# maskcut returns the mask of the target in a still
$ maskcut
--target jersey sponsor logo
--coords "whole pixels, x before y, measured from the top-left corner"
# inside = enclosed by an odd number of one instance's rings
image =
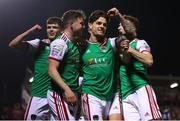
[[[106,58],[92,58],[88,60],[88,64],[90,65],[95,64],[104,64],[108,61],[107,60]]]
[[[54,45],[52,49],[52,54],[53,56],[57,56],[59,53],[60,57],[62,55],[64,46],[62,45]]]

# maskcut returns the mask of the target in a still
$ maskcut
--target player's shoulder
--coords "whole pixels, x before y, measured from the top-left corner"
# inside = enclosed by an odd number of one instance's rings
[[[134,40],[134,41],[139,42],[147,42],[143,39],[139,39],[137,38],[135,39]]]
[[[137,45],[145,45],[149,46],[147,42],[148,41],[146,41],[143,39],[136,39]]]
[[[54,44],[61,44],[66,45],[69,40],[65,34],[64,33],[60,35],[51,43]]]
[[[50,44],[50,40],[46,38],[39,41],[43,42],[42,43]]]

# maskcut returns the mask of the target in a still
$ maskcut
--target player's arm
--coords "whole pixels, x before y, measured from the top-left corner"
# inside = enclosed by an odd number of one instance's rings
[[[58,71],[58,69],[60,64],[61,63],[53,59],[49,59],[49,67],[48,72],[49,74],[57,85],[66,92],[65,93],[65,94],[68,102],[73,103],[77,102],[76,101],[76,97],[72,91],[69,87],[63,80],[61,77],[61,76]]]
[[[153,62],[153,58],[151,53],[148,51],[144,51],[140,52],[134,49],[130,46],[129,45],[129,49],[126,51],[129,53],[135,58],[141,62],[148,66],[152,66]]]
[[[117,8],[114,7],[112,8],[109,10],[108,10],[107,14],[110,16],[118,16],[120,19],[120,21],[126,33],[126,35],[132,35],[132,32],[134,36],[135,32],[135,27],[128,21],[124,18],[122,14]]]
[[[23,50],[21,49],[26,50],[28,45],[28,44],[29,43],[25,42],[25,38],[30,34],[34,32],[36,32],[40,30],[41,30],[41,26],[37,25],[34,26],[21,34],[16,37],[9,43],[9,47],[16,48],[16,49],[20,49]]]
[[[127,51],[129,47],[129,40],[128,40],[125,38],[122,39],[123,40],[119,40],[119,47],[120,45],[119,52],[122,63],[123,62],[127,64],[131,61],[131,57],[130,53],[127,52]],[[118,38],[120,39],[122,38]]]
[[[123,50],[126,56],[127,55],[129,54],[141,62],[148,66],[152,66],[153,62],[153,57],[151,53],[150,52],[150,48],[148,44],[143,40],[138,40],[137,44],[137,48],[135,49],[130,46],[129,47],[129,42],[125,42],[123,43],[122,41],[121,46],[124,50]]]
[[[61,77],[60,73],[58,71],[59,65],[60,67],[60,62],[63,58],[64,54],[65,54],[66,50],[67,47],[63,45],[56,43],[56,39],[55,41],[51,43],[51,50],[49,60],[49,65],[48,72],[51,77],[53,80],[59,87],[60,88],[64,90],[67,101],[73,104],[76,103],[77,100],[75,95],[71,89],[69,87],[63,80]]]

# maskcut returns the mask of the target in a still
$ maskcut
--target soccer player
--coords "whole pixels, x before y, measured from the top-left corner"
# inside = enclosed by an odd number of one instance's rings
[[[51,49],[49,57],[49,74],[52,78],[53,79],[51,88],[48,92],[48,101],[50,106],[51,112],[51,120],[77,120],[80,112],[78,112],[79,105],[78,96],[77,98],[78,92],[78,87],[79,87],[78,83],[80,68],[80,61],[79,42],[78,40],[81,39],[82,34],[84,27],[85,13],[81,10],[69,10],[64,13],[62,17],[63,22],[64,26],[64,31],[61,36],[60,36],[55,40],[51,43]]]
[[[107,26],[108,22],[108,18],[107,14],[103,11],[99,10],[94,10],[96,11],[92,12],[89,18],[88,23],[88,29],[90,34],[90,38],[87,41],[87,47],[83,55],[82,56],[82,67],[83,73],[82,94],[82,103],[83,111],[85,114],[85,120],[100,120],[107,119],[109,114],[109,111],[113,94],[114,72],[114,53],[115,43],[114,39],[107,39],[105,33],[106,35]]]
[[[31,96],[28,106],[27,106],[25,115],[24,119],[27,120],[48,120],[49,118],[49,106],[47,100],[47,91],[50,85],[51,79],[51,78],[48,73],[48,59],[50,51],[50,47],[49,46],[52,41],[60,34],[63,29],[63,25],[61,19],[57,17],[52,17],[48,18],[46,23],[47,27],[47,39],[41,39],[43,40],[37,39],[26,41],[25,42],[25,38],[32,33],[40,31],[42,29],[41,26],[37,25],[34,26],[18,36],[9,43],[9,46],[13,48],[21,49],[21,50],[33,52],[35,56],[34,59],[34,79],[32,83]]]
[[[122,62],[120,68],[121,89],[122,97],[123,110],[124,116],[124,120],[130,121],[135,120],[142,120],[144,121],[161,119],[161,114],[157,103],[155,94],[153,90],[153,89],[148,82],[147,75],[147,67],[152,66],[153,62],[153,57],[150,50],[150,47],[145,40],[139,39],[137,37],[138,32],[139,28],[139,23],[138,19],[132,16],[127,15],[123,15],[123,17],[126,21],[126,22],[132,28],[128,31],[125,31],[125,29],[123,25],[125,23],[120,23],[118,29],[120,34],[126,36],[125,40],[120,42],[121,50],[121,56]]]
[[[115,39],[116,51],[116,58],[115,56],[116,61],[116,65],[115,69],[116,75],[116,81],[115,83],[116,87],[114,87],[114,95],[110,110],[109,115],[109,120],[123,120],[123,116],[122,103],[121,96],[120,85],[121,85],[120,81],[117,76],[118,76],[120,75],[116,73],[119,73],[119,67],[120,63],[118,62],[119,60],[119,54],[120,48],[119,50],[120,46],[119,43],[125,39],[126,39],[126,36],[120,34],[118,38],[117,36]],[[108,10],[107,14],[111,19],[111,17],[115,17],[119,19],[116,20],[120,20],[122,25],[123,25],[123,27],[126,32],[126,33],[130,33],[132,29],[132,26],[125,20],[123,16],[119,11],[118,9],[114,7],[109,10]]]

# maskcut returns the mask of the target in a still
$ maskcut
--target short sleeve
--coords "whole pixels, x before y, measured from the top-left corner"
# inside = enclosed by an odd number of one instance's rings
[[[25,42],[29,44],[27,45],[29,45],[27,49],[27,53],[36,53],[39,47],[40,41],[42,40],[38,39],[33,39],[35,40],[30,40]]]
[[[36,39],[27,41],[26,42],[35,48],[38,48],[39,47],[40,39]]]
[[[49,58],[52,59],[59,61],[61,61],[62,60],[64,56],[67,51],[67,46],[66,42],[62,39],[57,39],[53,41],[50,45],[50,53]]]
[[[150,47],[145,40],[138,40],[137,43],[136,49],[140,52],[146,51],[150,52]]]

